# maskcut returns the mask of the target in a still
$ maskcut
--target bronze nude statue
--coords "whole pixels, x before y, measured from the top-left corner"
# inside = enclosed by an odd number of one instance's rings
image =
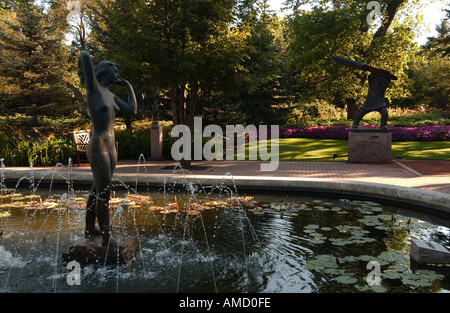
[[[130,83],[123,79],[119,78],[117,64],[105,61],[100,63],[94,68],[91,57],[86,51],[81,51],[78,61],[78,71],[81,82],[86,85],[86,94],[89,113],[92,123],[91,139],[87,151],[87,155],[93,175],[94,181],[86,205],[86,226],[85,233],[86,237],[93,235],[102,235],[102,246],[114,246],[118,244],[116,240],[111,237],[111,231],[109,215],[109,204],[112,176],[117,163],[117,154],[114,131],[114,122],[116,113],[120,110],[130,114],[137,114],[137,103],[134,91]],[[123,101],[109,90],[109,87],[114,84],[126,86],[128,95],[128,102]],[[99,229],[95,225],[97,218]]]
[[[374,111],[378,111],[381,115],[380,129],[385,131],[388,118],[388,113],[384,98],[385,92],[389,86],[392,80],[397,80],[398,78],[386,70],[373,67],[369,65],[350,60],[339,56],[333,56],[332,59],[337,62],[342,64],[348,67],[370,72],[368,79],[369,85],[369,89],[368,94],[364,103],[357,114],[352,125],[352,129],[357,129],[360,121],[367,113]]]

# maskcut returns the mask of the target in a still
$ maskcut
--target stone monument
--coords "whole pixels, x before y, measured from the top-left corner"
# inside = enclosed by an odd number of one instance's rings
[[[129,238],[119,241],[111,237],[111,228],[109,214],[109,202],[111,190],[111,181],[117,161],[117,151],[114,133],[114,122],[116,113],[121,110],[129,114],[137,114],[137,103],[134,91],[130,83],[123,79],[119,78],[117,64],[105,61],[100,63],[94,68],[91,57],[86,51],[81,51],[78,60],[78,71],[81,82],[86,86],[87,103],[92,124],[91,140],[87,150],[87,154],[94,180],[86,205],[86,215],[85,238],[77,242],[69,248],[69,252],[63,256],[65,260],[74,260],[90,262],[111,259],[127,261],[138,249],[134,238]],[[108,89],[114,84],[127,88],[128,100],[126,103]],[[95,227],[97,221],[99,228]]]
[[[156,100],[152,106],[152,115],[151,138],[151,159],[155,160],[159,160],[163,158],[163,151],[162,142],[163,138],[162,131],[162,127],[159,122],[159,108],[156,102]]]
[[[437,264],[450,264],[450,252],[443,246],[439,244],[424,241],[420,240],[412,239],[411,242],[410,253],[410,257],[415,261],[420,264],[430,263]]]
[[[365,102],[357,114],[351,129],[348,135],[348,161],[351,163],[386,163],[392,161],[392,135],[386,128],[388,117],[387,107],[385,103],[384,95],[392,80],[397,80],[397,77],[393,75],[387,70],[377,68],[338,56],[332,56],[333,60],[348,67],[356,69],[371,72],[368,78],[369,84],[369,90]],[[381,115],[380,128],[358,128],[359,123],[364,116],[373,111],[378,111]]]

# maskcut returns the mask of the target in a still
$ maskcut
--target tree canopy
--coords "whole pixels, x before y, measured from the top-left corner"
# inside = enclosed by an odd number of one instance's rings
[[[22,112],[32,115],[68,115],[78,111],[83,102],[83,90],[76,75],[78,54],[81,49],[89,51],[95,62],[110,60],[120,65],[120,75],[131,82],[138,94],[147,96],[145,102],[149,108],[155,102],[161,106],[161,115],[177,124],[182,123],[192,126],[194,115],[204,115],[218,123],[284,123],[294,109],[310,103],[323,103],[347,109],[349,119],[362,103],[367,91],[366,73],[346,68],[332,61],[332,55],[339,55],[391,71],[399,79],[392,84],[386,95],[390,106],[440,106],[448,95],[448,79],[440,70],[448,67],[449,42],[448,37],[448,15],[438,27],[438,36],[419,48],[414,39],[422,23],[420,12],[422,2],[418,0],[380,0],[380,12],[370,24],[367,17],[371,12],[367,0],[284,0],[285,16],[279,16],[271,11],[266,0],[72,0],[10,0],[0,2],[1,17],[0,32],[0,106],[6,114]],[[150,117],[148,111],[141,105],[143,116]]]
[[[64,78],[68,69],[68,53],[61,44],[63,34],[51,20],[33,1],[21,1],[12,1],[8,7],[2,9],[2,23],[0,27],[0,45],[2,52],[0,59],[0,76],[3,82],[2,90],[2,99],[0,107],[7,112],[27,113],[31,115],[45,114],[50,112],[67,114],[71,110],[67,106],[61,107],[61,103],[70,102],[70,95],[64,83]]]

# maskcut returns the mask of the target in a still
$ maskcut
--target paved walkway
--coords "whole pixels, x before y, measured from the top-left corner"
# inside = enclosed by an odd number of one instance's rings
[[[353,164],[341,162],[280,162],[277,170],[272,172],[261,171],[261,161],[192,161],[193,167],[188,171],[182,171],[176,167],[180,163],[171,161],[155,161],[121,160],[117,165],[114,178],[129,185],[138,182],[142,184],[160,184],[174,177],[192,178],[205,183],[215,182],[220,183],[229,172],[236,181],[237,187],[270,188],[277,187],[282,189],[292,187],[321,188],[368,193],[372,192],[381,195],[388,193],[394,197],[400,197],[400,191],[404,192],[401,197],[413,200],[421,194],[419,201],[435,203],[438,197],[444,207],[450,211],[450,161],[397,161],[387,164]],[[5,167],[1,173],[6,181],[17,181],[21,178],[28,177],[32,174],[35,180],[66,180],[70,172],[70,179],[80,182],[92,183],[92,176],[89,164],[70,167],[43,167],[30,169],[26,167]]]

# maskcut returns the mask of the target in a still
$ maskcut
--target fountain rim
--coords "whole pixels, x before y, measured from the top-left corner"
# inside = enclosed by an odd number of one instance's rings
[[[280,177],[268,176],[197,175],[172,173],[165,175],[114,174],[112,184],[118,186],[125,184],[133,188],[140,188],[159,189],[166,185],[182,185],[188,183],[204,186],[225,186],[236,189],[239,194],[252,192],[257,193],[281,193],[288,194],[299,193],[303,195],[319,195],[331,197],[350,197],[380,201],[392,204],[398,204],[415,211],[441,217],[450,218],[450,194],[411,187],[407,187],[377,183],[345,180],[341,181],[333,181],[317,178]],[[71,183],[74,187],[91,186],[93,181],[91,173],[61,172],[37,171],[33,172],[34,184],[43,185],[50,184],[55,187]],[[3,170],[5,184],[10,184],[24,178],[23,172],[16,172],[12,170]]]

